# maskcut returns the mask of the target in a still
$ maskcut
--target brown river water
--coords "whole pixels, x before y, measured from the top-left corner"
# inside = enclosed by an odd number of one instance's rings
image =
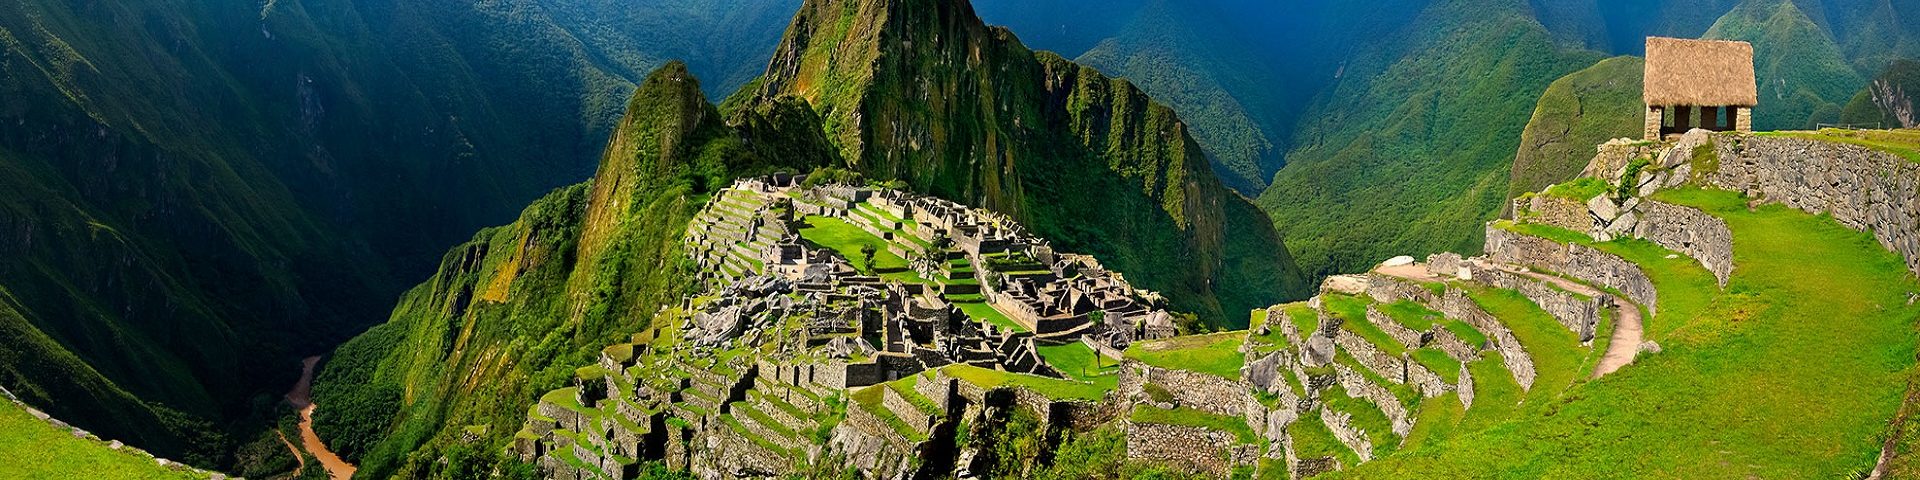
[[[285,399],[300,411],[300,420],[299,425],[302,448],[314,456],[333,480],[349,480],[356,470],[355,466],[347,462],[329,450],[312,428],[312,414],[317,407],[310,398],[314,368],[321,357],[313,356],[303,360],[301,378],[286,395]],[[296,458],[301,458],[300,452],[294,451]],[[304,459],[301,468],[305,468]]]

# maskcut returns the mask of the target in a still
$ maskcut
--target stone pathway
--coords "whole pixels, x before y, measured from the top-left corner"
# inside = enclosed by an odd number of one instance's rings
[[[1640,306],[1629,300],[1615,296],[1617,316],[1607,349],[1596,366],[1591,378],[1598,378],[1615,371],[1633,361],[1643,340],[1644,329]],[[1494,267],[1510,273],[1548,282],[1560,288],[1586,296],[1596,296],[1606,293],[1588,285],[1558,276],[1548,275],[1511,265],[1495,264]]]
[[[1591,378],[1598,378],[1618,370],[1633,361],[1643,340],[1644,328],[1640,306],[1627,299],[1616,296],[1617,315],[1608,347],[1596,366]],[[1561,277],[1539,273],[1519,266],[1494,263],[1482,263],[1507,272],[1547,282],[1565,290],[1587,296],[1598,296],[1606,293],[1585,284]],[[1378,267],[1375,271],[1383,274],[1418,281],[1431,282],[1448,280],[1429,272],[1424,264],[1415,263],[1402,265]]]

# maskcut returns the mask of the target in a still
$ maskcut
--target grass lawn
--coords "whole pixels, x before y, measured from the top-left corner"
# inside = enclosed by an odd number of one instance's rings
[[[1234,331],[1205,335],[1185,336],[1153,341],[1135,342],[1125,351],[1125,357],[1158,367],[1193,371],[1235,380],[1240,379],[1240,370],[1245,360],[1239,350],[1245,339],[1245,331]]]
[[[88,478],[111,479],[190,479],[198,477],[159,466],[153,460],[132,453],[109,449],[106,443],[75,437],[67,430],[58,429],[34,417],[12,402],[0,398],[0,460],[0,478]]]
[[[800,228],[800,234],[804,239],[837,252],[862,272],[891,271],[908,268],[908,261],[888,251],[889,242],[863,230],[857,226],[837,218],[821,216],[809,216],[804,219],[807,226]],[[861,250],[864,245],[871,245],[877,249],[874,259],[874,265],[867,265]],[[915,283],[924,283],[923,279]]]
[[[1119,361],[1101,357],[1090,347],[1084,343],[1075,341],[1064,345],[1052,346],[1041,345],[1036,347],[1040,355],[1057,370],[1068,377],[1077,381],[1099,384],[1111,388],[1117,384],[1117,376]]]
[[[1375,459],[1396,449],[1400,439],[1391,429],[1391,421],[1378,406],[1367,400],[1350,396],[1344,388],[1337,384],[1321,392],[1321,398],[1326,408],[1352,415],[1351,424],[1365,432],[1372,444]]]
[[[945,372],[954,377],[984,388],[994,388],[1003,386],[1027,388],[1049,398],[1060,400],[1075,400],[1098,401],[1113,387],[1033,375],[986,369],[964,364],[955,364],[941,368]]]
[[[1186,407],[1177,407],[1170,410],[1141,405],[1134,408],[1130,415],[1130,420],[1136,423],[1189,426],[1205,428],[1235,434],[1241,443],[1258,444],[1262,439],[1253,432],[1242,417],[1221,415]]]
[[[1900,405],[1907,381],[1915,370],[1915,323],[1920,307],[1906,305],[1905,294],[1919,287],[1898,256],[1882,249],[1870,234],[1849,230],[1827,219],[1772,204],[1749,211],[1743,198],[1732,192],[1688,190],[1662,193],[1659,200],[1697,207],[1726,220],[1734,233],[1736,269],[1726,292],[1716,289],[1709,275],[1701,283],[1693,272],[1662,265],[1644,265],[1661,293],[1657,323],[1663,352],[1642,356],[1632,365],[1602,379],[1577,383],[1565,396],[1529,404],[1509,419],[1336,474],[1353,478],[1436,477],[1590,477],[1601,471],[1610,476],[1660,478],[1826,478],[1871,469],[1889,418]],[[1705,276],[1704,270],[1686,259],[1689,268]],[[1620,242],[1606,242],[1601,248],[1621,248]]]
[[[995,325],[1018,332],[1030,331],[983,301],[959,301],[955,300],[954,305],[972,318],[979,320],[984,320]]]
[[[1287,431],[1294,444],[1296,455],[1301,459],[1318,458],[1331,456],[1337,458],[1344,465],[1359,465],[1358,455],[1339,441],[1325,425],[1319,415],[1319,411],[1313,411],[1303,416],[1288,426]]]

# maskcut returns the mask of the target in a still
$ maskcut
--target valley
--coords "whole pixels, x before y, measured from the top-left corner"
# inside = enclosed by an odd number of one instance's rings
[[[584,0],[86,3],[25,0],[0,9],[0,200],[0,478],[532,479],[825,478],[1913,478],[1920,390],[1920,132],[1911,92],[1920,91],[1920,4],[1910,0],[1396,0],[1035,2],[1006,0]]]

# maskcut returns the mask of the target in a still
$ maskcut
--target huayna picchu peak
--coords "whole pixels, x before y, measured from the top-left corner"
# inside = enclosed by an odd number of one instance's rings
[[[502,0],[483,2],[85,3],[21,0],[0,10],[0,478],[512,479],[1751,478],[1920,478],[1920,250],[1919,4],[1882,0],[1390,0],[1037,2],[1022,0]]]

